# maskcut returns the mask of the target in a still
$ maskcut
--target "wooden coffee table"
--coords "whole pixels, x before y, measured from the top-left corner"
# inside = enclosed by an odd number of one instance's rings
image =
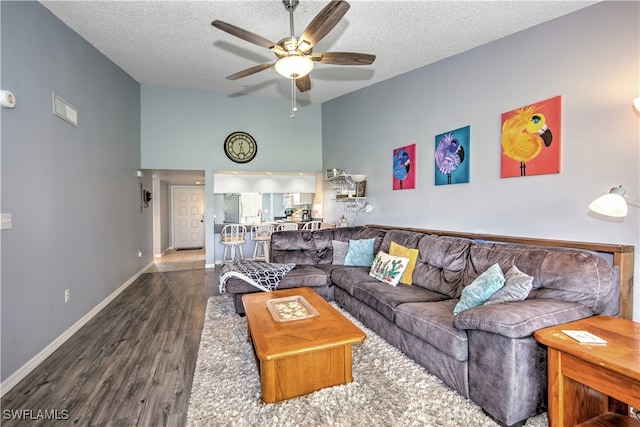
[[[595,419],[590,423],[584,425],[610,425],[605,420],[612,419],[614,425],[640,425],[640,422],[628,417],[621,417],[609,411],[624,413],[628,406],[640,407],[640,323],[609,316],[596,316],[539,330],[534,333],[535,339],[548,347],[548,410],[550,427],[565,426],[572,426]],[[561,330],[580,330],[589,332],[607,341],[606,345],[581,343],[564,334]]]
[[[367,335],[310,288],[295,288],[283,290],[246,294],[242,298],[248,323],[248,338],[253,346],[260,375],[262,388],[262,400],[268,404],[299,396],[327,387],[352,382],[352,345],[363,342]],[[298,320],[281,322],[277,321],[267,307],[267,300],[301,295],[318,312],[317,316]]]

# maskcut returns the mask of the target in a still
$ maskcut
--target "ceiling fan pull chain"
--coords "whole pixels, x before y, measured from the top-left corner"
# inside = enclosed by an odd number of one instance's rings
[[[291,94],[292,92],[291,101],[291,116],[290,116],[292,119],[295,118],[295,111],[297,111],[296,102],[295,83],[295,79],[291,79]]]

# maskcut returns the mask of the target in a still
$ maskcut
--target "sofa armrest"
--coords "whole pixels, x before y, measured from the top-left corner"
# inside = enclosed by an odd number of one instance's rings
[[[578,303],[547,299],[530,299],[522,301],[481,306],[468,309],[460,313],[454,317],[454,326],[459,329],[473,329],[497,334],[510,338],[524,338],[532,335],[536,330],[592,316],[591,309]]]

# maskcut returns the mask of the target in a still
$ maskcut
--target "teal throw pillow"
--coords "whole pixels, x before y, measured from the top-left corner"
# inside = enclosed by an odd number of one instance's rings
[[[349,240],[349,244],[347,254],[345,258],[344,265],[349,266],[372,266],[374,255],[374,248],[375,238],[367,239]]]
[[[464,288],[461,295],[460,300],[456,305],[453,312],[454,316],[467,309],[482,305],[497,291],[505,284],[505,278],[498,262],[489,267],[485,272],[481,274],[469,285]]]

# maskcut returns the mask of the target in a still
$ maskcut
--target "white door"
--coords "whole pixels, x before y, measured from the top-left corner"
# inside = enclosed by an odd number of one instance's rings
[[[204,246],[204,187],[200,186],[172,186],[173,247],[176,249],[201,248]]]

